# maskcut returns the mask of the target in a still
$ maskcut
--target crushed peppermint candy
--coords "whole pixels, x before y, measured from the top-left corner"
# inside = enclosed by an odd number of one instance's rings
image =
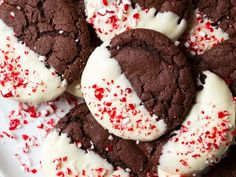
[[[116,85],[113,80],[109,81],[103,79],[104,84],[105,83],[106,87],[102,87],[96,84],[85,88],[85,89],[92,90],[94,98],[94,103],[87,103],[89,104],[93,104],[96,109],[95,118],[103,120],[105,116],[109,116],[109,122],[112,124],[113,128],[121,132],[125,130],[129,132],[133,132],[137,129],[144,130],[146,131],[146,136],[152,135],[152,132],[159,131],[157,126],[153,123],[159,122],[155,118],[145,115],[144,115],[140,109],[141,101],[139,105],[133,103],[130,99],[134,91],[132,88],[123,88],[119,85]],[[131,117],[141,118],[134,121],[136,122],[131,122]],[[121,106],[117,107],[115,104],[116,101]],[[114,96],[113,100],[109,99],[112,94]],[[83,93],[87,96],[87,91]],[[112,90],[116,90],[115,92]]]
[[[87,4],[86,3],[87,8],[93,12],[92,14],[87,13],[88,17],[87,20],[94,28],[98,35],[103,36],[109,37],[110,36],[115,36],[115,34],[118,34],[126,30],[129,30],[135,27],[136,27],[140,20],[142,14],[147,14],[149,10],[136,6],[135,10],[134,8],[133,8],[130,0],[120,1],[121,0],[109,1],[105,0],[107,1],[97,1],[95,4],[94,1],[90,2],[86,2]],[[96,7],[101,7],[104,6],[104,8],[97,9]],[[92,9],[96,9],[97,10],[92,10]]]
[[[49,132],[55,127],[57,120],[67,113],[67,111],[79,103],[79,101],[73,97],[69,95],[63,95],[62,97],[57,99],[57,100],[37,105],[21,103],[14,103],[14,110],[10,110],[6,112],[5,120],[1,117],[4,121],[8,121],[8,125],[0,127],[0,145],[8,147],[14,144],[16,152],[13,155],[16,162],[24,172],[32,174],[38,174],[41,170],[41,163],[40,158],[34,158],[36,152],[40,151],[43,142]],[[5,110],[0,110],[2,113]]]
[[[29,53],[29,51],[25,51],[22,55],[15,55],[16,53],[15,54],[16,49],[11,45],[13,38],[12,40],[11,36],[7,36],[5,40],[10,42],[6,42],[4,49],[0,47],[0,52],[1,56],[0,65],[1,70],[0,73],[0,86],[4,88],[1,91],[1,95],[6,98],[11,97],[19,97],[19,93],[17,92],[17,88],[30,88],[33,93],[38,92],[44,92],[44,90],[38,90],[39,85],[43,85],[43,82],[39,79],[38,74],[36,71],[29,71],[28,69],[24,69],[21,64],[24,59]]]
[[[62,177],[70,176],[77,177],[85,177],[89,176],[94,177],[105,177],[110,173],[109,169],[107,169],[101,166],[100,168],[99,166],[95,168],[84,167],[81,169],[77,168],[77,163],[76,161],[72,161],[75,162],[71,164],[72,160],[68,157],[67,156],[63,156],[58,158],[57,158],[52,161],[53,163],[53,167],[55,172],[55,176]],[[112,177],[122,177],[119,175],[114,175],[113,173]],[[119,170],[119,168],[116,169]]]
[[[221,159],[213,155],[215,151],[219,151],[222,146],[227,147],[233,142],[229,139],[229,135],[233,135],[235,131],[232,131],[232,127],[228,118],[230,115],[228,111],[224,110],[218,112],[216,117],[211,117],[207,114],[205,110],[202,110],[200,116],[198,116],[198,122],[202,122],[199,127],[195,127],[193,132],[193,124],[191,121],[187,121],[181,128],[178,134],[169,140],[174,143],[178,143],[182,148],[175,152],[176,156],[180,158],[179,163],[183,166],[191,169],[192,168],[189,163],[192,159],[199,159],[206,154],[210,154],[206,161],[207,164],[211,164],[216,163]],[[214,124],[212,123],[214,120]]]
[[[185,46],[189,51],[192,55],[200,55],[202,54],[216,45],[228,39],[229,39],[229,35],[227,33],[223,32],[221,28],[214,25],[212,21],[211,20],[207,18],[207,16],[198,10],[196,10],[195,15],[195,20],[194,18],[193,26],[187,39],[186,38]]]

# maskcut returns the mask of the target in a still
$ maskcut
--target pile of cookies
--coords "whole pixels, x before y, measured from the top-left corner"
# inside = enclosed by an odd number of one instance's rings
[[[36,104],[53,100],[66,92],[81,98],[84,102],[75,107],[63,118],[59,121],[54,130],[50,132],[44,144],[42,158],[42,165],[45,175],[49,177],[161,177],[185,177],[202,175],[208,177],[226,174],[226,177],[236,177],[235,147],[232,147],[236,128],[236,64],[236,1],[230,0],[106,0],[2,0],[0,8],[0,93],[2,97],[18,101]],[[223,159],[223,165],[213,168]],[[231,146],[233,151],[228,153]]]

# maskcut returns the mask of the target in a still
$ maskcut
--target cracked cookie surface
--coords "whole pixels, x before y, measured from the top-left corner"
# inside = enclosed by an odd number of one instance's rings
[[[220,27],[223,31],[228,33],[231,37],[236,35],[236,17],[235,13],[236,3],[234,0],[223,0],[219,1],[215,0],[199,0],[196,4],[200,11],[207,15],[212,21],[214,25]]]
[[[81,104],[73,109],[73,110],[58,122],[56,129],[59,130],[60,134],[64,133],[68,135],[72,142],[81,142],[82,148],[86,150],[90,149],[96,152],[98,154],[103,158],[108,160],[115,168],[119,166],[125,169],[129,168],[134,176],[142,177],[146,177],[148,173],[152,174],[156,173],[156,165],[154,159],[159,159],[159,157],[153,157],[152,156],[153,160],[149,160],[154,152],[158,145],[161,146],[160,140],[148,143],[142,143],[144,142],[136,143],[135,141],[125,140],[120,138],[113,135],[110,135],[108,131],[103,128],[100,124],[98,124],[87,108],[86,104]],[[95,146],[91,149],[91,146],[91,145]]]
[[[181,123],[191,106],[194,95],[193,83],[191,73],[189,66],[185,58],[181,52],[172,42],[162,34],[149,30],[134,30],[122,34],[114,38],[111,43],[111,54],[119,63],[123,72],[131,84],[147,110],[152,114],[158,115],[158,119],[164,119],[169,131],[172,130]]]
[[[89,44],[89,32],[82,12],[79,6],[79,2],[72,0],[67,1],[63,0],[50,1],[34,0],[6,0],[0,7],[0,19],[4,21],[9,26],[13,28],[16,36],[19,40],[26,44],[26,46],[38,54],[47,57],[45,62],[49,67],[52,66],[56,70],[59,75],[63,76],[69,83],[75,79],[79,78],[82,70],[90,53]]]

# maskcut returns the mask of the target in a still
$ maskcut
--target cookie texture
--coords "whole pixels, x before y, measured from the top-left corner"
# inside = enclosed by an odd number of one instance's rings
[[[125,140],[110,134],[99,124],[96,121],[90,113],[86,105],[82,104],[72,110],[63,118],[59,121],[56,127],[61,133],[65,133],[71,138],[72,142],[76,142],[80,141],[82,145],[82,148],[86,150],[91,148],[91,142],[93,143],[94,147],[93,151],[97,153],[102,157],[107,160],[115,167],[121,166],[124,169],[129,168],[134,176],[142,177],[146,177],[147,173],[154,174],[156,170],[156,165],[149,160],[153,152],[156,148],[158,144],[157,142],[147,143],[141,143],[141,141],[138,145],[135,141]]]
[[[236,3],[234,0],[220,0],[222,1],[214,0],[200,0],[197,2],[197,8],[199,8],[199,10],[208,16],[212,21],[215,26],[219,26],[222,30],[228,33],[231,37],[236,35],[236,17],[235,13]]]
[[[136,3],[145,8],[152,8],[154,7],[158,11],[163,12],[170,11],[176,14],[182,18],[188,19],[191,5],[192,1],[190,0],[144,0],[146,1],[140,0],[132,0],[133,3]]]
[[[78,142],[82,143],[82,149],[87,150],[93,151],[98,154],[103,158],[108,160],[114,167],[120,167],[124,169],[129,169],[132,176],[139,177],[156,176],[157,165],[159,161],[163,147],[169,137],[167,136],[155,141],[149,142],[140,142],[138,143],[134,141],[126,140],[120,138],[113,135],[110,135],[108,131],[98,124],[89,111],[86,104],[80,104],[68,113],[65,117],[60,120],[56,126],[56,129],[59,130],[60,134],[67,134],[70,139],[71,139],[71,143]],[[236,175],[234,172],[235,165],[235,159],[232,157],[235,153],[235,145],[230,150],[229,154],[226,157],[220,164],[213,167],[208,172],[203,175],[205,177],[212,177],[217,174],[217,176],[228,177],[235,177]]]
[[[154,31],[141,29],[138,29],[126,32],[113,38],[111,45],[111,54],[119,63],[123,72],[131,84],[147,110],[152,114],[158,115],[158,119],[164,119],[169,131],[172,130],[181,123],[192,105],[193,98],[195,93],[190,68],[186,59],[179,49],[166,37],[160,33]]]
[[[226,82],[229,86],[234,96],[236,96],[236,59],[235,61],[236,55],[236,38],[232,38],[216,46],[215,47],[194,59],[194,62],[193,69],[197,71],[194,72],[199,72],[207,70],[210,70],[218,75],[226,81]]]
[[[32,0],[6,0],[0,7],[0,19],[4,21],[6,24],[14,29],[15,34],[19,40],[26,44],[26,46],[40,55],[45,56],[47,58],[45,62],[48,66],[56,69],[57,73],[67,80],[70,84],[75,78],[79,78],[80,73],[91,51],[90,52],[89,45],[90,47],[89,33],[84,16],[79,6],[79,2],[72,0],[58,0],[54,1]]]

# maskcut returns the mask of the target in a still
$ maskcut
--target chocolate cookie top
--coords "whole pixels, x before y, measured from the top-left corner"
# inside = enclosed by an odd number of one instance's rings
[[[236,4],[233,0],[220,0],[222,1],[214,0],[199,0],[197,4],[197,6],[201,12],[202,12],[208,16],[212,21],[213,24],[219,27],[225,32],[226,32],[232,37],[236,35],[236,14],[235,10]]]
[[[170,40],[160,33],[148,30],[142,30],[140,29],[127,32],[115,37],[111,43],[111,56],[117,60],[123,72],[134,88],[134,89],[145,106],[150,113],[158,115],[160,119],[165,119],[165,121],[171,129],[175,128],[181,121],[188,111],[191,105],[194,93],[193,84],[191,77],[191,74],[189,66],[185,58],[181,52]]]
[[[116,35],[120,34],[122,32],[135,28],[141,28],[152,29],[160,32],[166,35],[170,38],[175,41],[182,35],[185,30],[187,26],[187,22],[191,0],[178,1],[180,0],[142,1],[134,1],[130,0],[124,1],[117,0],[113,1],[109,0],[102,1],[102,0],[95,1],[91,0],[84,0],[85,6],[85,10],[87,17],[87,22],[91,24],[102,41],[110,40]]]
[[[212,71],[224,79],[229,85],[234,96],[236,96],[236,59],[235,61],[236,55],[236,49],[235,51],[236,45],[236,38],[232,38],[216,46],[215,47],[196,58],[194,67],[197,71],[197,72],[201,71],[210,70]]]
[[[140,0],[132,0],[133,3],[136,3],[145,8],[151,9],[149,8],[154,8],[159,12],[165,12],[170,11],[176,14],[180,17],[185,17],[183,18],[188,19],[189,12],[191,5],[191,1],[187,0],[144,0],[146,1]]]
[[[188,112],[191,106],[194,95],[194,88],[190,68],[185,58],[181,52],[172,42],[172,41],[160,33],[150,30],[140,29],[136,29],[122,33],[114,38],[109,45],[105,43],[96,49],[90,57],[83,73],[81,84],[84,97],[91,111],[97,120],[106,128],[113,133],[124,138],[140,140],[152,140],[173,129],[182,122],[184,117]]]
[[[217,161],[221,159],[231,143],[235,126],[235,104],[232,100],[232,96],[224,81],[214,74],[209,72],[205,72],[206,78],[203,84],[203,90],[199,92],[196,103],[179,130],[174,131],[171,135],[151,142],[139,142],[123,139],[111,134],[100,125],[94,118],[87,108],[86,104],[81,104],[73,109],[63,118],[58,123],[55,130],[50,133],[44,145],[43,159],[42,164],[46,176],[54,177],[59,173],[66,173],[70,169],[72,175],[84,173],[89,174],[94,171],[94,166],[98,169],[102,169],[107,171],[107,177],[117,169],[123,172],[122,177],[130,176],[141,177],[149,177],[157,176],[162,177],[178,175],[190,175],[203,172],[202,170]],[[91,159],[89,154],[84,154],[85,150],[88,153],[96,153],[100,157]],[[100,159],[105,159],[114,169],[108,168]],[[67,159],[58,165],[57,160],[61,158]],[[216,86],[221,87],[221,90],[215,90]],[[216,93],[220,99],[215,100]],[[87,156],[88,160],[83,160]]]
[[[73,0],[66,1],[64,0],[49,1],[37,0],[20,0],[16,1],[12,0],[6,0],[0,7],[0,19],[4,21],[8,26],[12,27],[17,38],[24,43],[32,50],[38,54],[46,57],[45,65],[46,63],[50,69],[50,67],[55,68],[56,72],[69,82],[73,81],[75,78],[79,78],[79,74],[84,66],[90,53],[88,49],[89,47],[89,34],[83,14],[79,7],[78,2]]]

